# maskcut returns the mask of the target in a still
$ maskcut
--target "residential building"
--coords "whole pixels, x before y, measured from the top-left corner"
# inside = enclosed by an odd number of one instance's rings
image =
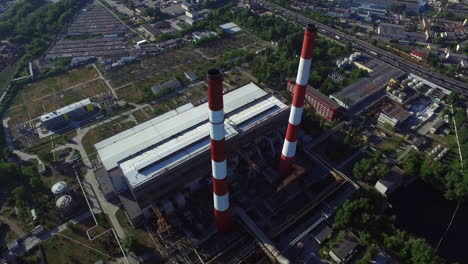
[[[193,5],[188,2],[183,2],[182,4],[181,2],[181,7],[186,11],[190,11],[192,7],[192,6]]]
[[[202,39],[211,37],[216,35],[216,33],[215,32],[207,31],[195,31],[197,32],[193,32],[192,34],[195,41],[200,40]]]
[[[151,89],[156,95],[168,92],[169,91],[174,91],[182,86],[182,84],[176,79],[174,78],[170,80],[160,84],[153,86]]]
[[[192,82],[198,80],[198,76],[192,71],[186,71],[188,72],[184,72],[184,74],[188,80],[190,80]]]
[[[380,179],[376,182],[375,187],[377,191],[386,196],[390,195],[397,188],[398,188],[401,183],[403,178],[404,172],[403,170],[396,166],[393,166],[388,174],[384,179]]]
[[[438,132],[443,125],[445,125],[445,121],[442,119],[438,119],[434,122],[433,122],[432,126],[429,131],[430,131],[431,134],[435,134],[438,133]]]
[[[326,96],[316,89],[312,88],[311,86],[307,86],[305,99],[308,104],[320,115],[330,121],[333,121],[337,115],[340,107],[336,101]],[[295,81],[289,80],[287,84],[287,89],[292,95],[294,91]]]
[[[158,21],[160,22],[144,24],[140,27],[144,30],[144,32],[152,37],[155,37],[161,34],[163,29],[168,29],[170,28],[170,24],[164,21]]]
[[[196,19],[199,15],[197,11],[185,11],[186,18],[187,17],[192,19]]]
[[[327,225],[323,224],[317,228],[314,234],[314,238],[319,245],[321,244],[331,237],[332,231]]]
[[[184,22],[185,22],[190,25],[194,25],[196,22],[197,21],[193,19],[186,17],[188,18],[185,18]]]
[[[232,22],[228,22],[230,23],[226,23],[219,26],[224,32],[229,33],[231,34],[236,33],[241,31],[241,28],[236,24]]]
[[[343,239],[337,243],[333,245],[329,252],[329,254],[334,261],[338,263],[346,263],[356,252],[356,250],[359,244],[359,241],[357,237],[350,231],[348,231]]]
[[[159,43],[155,44],[159,47],[157,48],[165,49],[178,47],[183,41],[182,39],[178,38],[176,39],[172,39]]]
[[[410,53],[411,57],[412,57],[420,61],[421,61],[425,58],[424,54],[421,53],[416,51],[413,51]]]

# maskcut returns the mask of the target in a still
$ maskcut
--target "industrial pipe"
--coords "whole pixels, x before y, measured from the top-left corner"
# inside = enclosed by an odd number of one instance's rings
[[[284,178],[288,176],[291,170],[294,158],[295,158],[297,141],[302,114],[304,101],[311,67],[314,44],[317,33],[317,28],[312,24],[308,24],[305,30],[301,55],[294,91],[293,100],[290,113],[288,125],[281,156],[280,165],[280,175]]]
[[[217,69],[210,69],[207,74],[208,94],[209,117],[210,127],[210,137],[211,153],[212,175],[213,196],[214,204],[214,213],[215,219],[219,232],[223,233],[229,231],[230,227],[230,214],[228,188],[227,173],[227,167],[225,155],[225,136],[224,121],[223,98],[223,77],[221,72]]]

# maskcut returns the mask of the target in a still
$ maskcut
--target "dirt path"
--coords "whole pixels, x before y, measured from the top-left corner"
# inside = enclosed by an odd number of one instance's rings
[[[26,236],[28,234],[22,230],[17,224],[15,221],[8,219],[2,216],[0,216],[0,220],[5,223],[9,226],[11,231],[15,233],[15,234],[21,238]]]

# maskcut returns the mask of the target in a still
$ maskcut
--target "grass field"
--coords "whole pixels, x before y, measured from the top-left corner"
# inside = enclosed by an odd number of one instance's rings
[[[182,66],[194,62],[199,62],[204,60],[201,55],[186,48],[170,51],[148,58],[143,59],[139,62],[130,64],[122,68],[105,73],[105,78],[110,80],[112,87],[117,88],[130,83],[146,78],[151,78],[171,70],[175,67]]]
[[[101,254],[82,245],[59,235],[56,235],[51,238],[42,244],[48,264],[61,264],[65,263],[82,264],[94,263],[100,260],[107,261],[111,259],[108,255]]]
[[[0,94],[8,85],[9,81],[14,75],[16,71],[16,64],[14,64],[8,66],[2,70],[0,72]]]
[[[9,110],[9,116],[11,119],[9,125],[14,127],[25,122],[39,117],[44,114],[81,100],[101,94],[108,94],[110,91],[103,80],[99,79],[93,80],[97,73],[93,68],[80,68],[82,69],[72,71],[68,74],[58,77],[52,78],[25,86],[21,90],[14,99],[13,106]],[[53,84],[48,88],[47,83]]]
[[[256,39],[245,33],[233,35],[228,35],[220,39],[216,39],[206,42],[197,48],[209,57],[216,57],[220,55],[224,52],[229,51],[235,49],[254,47],[258,47]],[[260,42],[262,45],[266,43]]]
[[[146,107],[137,111],[133,112],[133,114],[132,114],[138,122],[139,123],[143,122],[153,117],[154,116],[154,112],[152,107]]]
[[[92,66],[88,66],[72,70],[64,74],[27,85],[24,89],[34,91],[30,93],[30,95],[32,100],[45,96],[49,95],[52,93],[77,85],[81,83],[98,77],[98,73],[96,71]]]
[[[116,217],[122,228],[123,228],[124,232],[127,236],[131,236],[135,238],[139,245],[144,246],[142,247],[153,249],[157,249],[153,241],[150,236],[150,234],[146,232],[146,230],[139,228],[133,228],[130,223],[125,213],[122,209],[119,209],[116,213]]]

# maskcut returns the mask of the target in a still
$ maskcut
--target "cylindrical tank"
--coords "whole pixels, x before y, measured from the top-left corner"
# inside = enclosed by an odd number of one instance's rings
[[[51,191],[54,195],[55,197],[59,197],[61,196],[68,191],[68,187],[67,183],[63,181],[59,181],[52,186]]]
[[[61,215],[67,215],[73,212],[73,200],[71,196],[69,195],[63,195],[57,199],[56,204],[57,209],[63,214]]]

